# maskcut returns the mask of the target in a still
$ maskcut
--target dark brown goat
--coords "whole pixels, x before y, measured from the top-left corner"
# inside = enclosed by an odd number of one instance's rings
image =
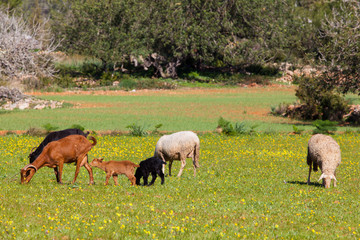
[[[76,168],[75,175],[74,179],[72,183],[75,182],[79,172],[80,166],[85,166],[85,167],[89,173],[90,179],[90,184],[93,184],[94,182],[92,170],[87,161],[87,154],[91,149],[97,142],[94,137],[90,136],[90,139],[93,143],[83,136],[79,135],[71,135],[66,137],[59,140],[48,143],[45,147],[42,152],[33,163],[26,165],[21,171],[21,183],[26,183],[30,182],[30,181],[37,170],[45,166],[52,168],[59,167],[59,174],[58,178],[60,183],[62,183],[62,175],[63,167],[64,163],[76,163]]]

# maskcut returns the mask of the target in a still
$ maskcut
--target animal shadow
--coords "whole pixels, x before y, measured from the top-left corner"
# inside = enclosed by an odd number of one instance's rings
[[[307,183],[308,182],[298,181],[287,181],[285,182],[291,184],[304,185],[309,185]],[[309,186],[310,185],[311,186],[319,187],[323,187],[324,186],[320,183],[316,182],[310,182]]]

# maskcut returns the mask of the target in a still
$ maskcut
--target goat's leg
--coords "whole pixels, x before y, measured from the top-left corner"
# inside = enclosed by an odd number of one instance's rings
[[[310,178],[312,166],[310,163],[309,168],[309,172],[307,184],[309,185],[310,183]]]
[[[58,184],[60,182],[59,175],[59,171],[57,165],[54,169],[54,171],[56,178]]]
[[[152,178],[152,179],[149,185],[153,185],[157,177],[157,176],[156,172],[151,172]]]
[[[115,185],[118,185],[118,180],[117,182],[118,176],[119,175],[113,175],[113,178]]]
[[[130,174],[124,174],[127,176],[131,183],[131,185],[134,185],[132,186],[136,185],[136,178],[133,174],[129,173]]]
[[[80,169],[81,161],[78,160],[76,163],[76,169],[74,178],[72,184],[74,184],[76,180]],[[80,159],[82,159],[81,157]]]
[[[181,164],[180,170],[177,176],[180,177],[181,176],[183,171],[186,164],[186,157],[184,156],[180,156]]]
[[[109,180],[112,174],[113,173],[108,172],[106,175],[106,178],[105,185],[108,185]]]
[[[61,184],[62,184],[62,179],[63,165],[63,161],[58,161],[59,163],[58,176],[57,174],[58,178],[58,183]]]
[[[84,155],[80,155],[77,159],[76,164],[76,169],[74,179],[72,183],[73,184],[74,184],[77,178],[81,166],[85,166],[87,163],[88,165],[87,160],[87,154],[82,154]],[[92,170],[90,166],[89,166],[91,170],[91,174],[90,173],[89,171],[89,175],[93,175],[92,174]],[[90,183],[92,177],[90,176]],[[93,183],[93,178],[92,181]]]
[[[93,174],[92,168],[91,167],[88,163],[87,161],[84,165],[84,166],[87,170],[88,171],[90,180],[89,183],[91,185],[95,184]]]

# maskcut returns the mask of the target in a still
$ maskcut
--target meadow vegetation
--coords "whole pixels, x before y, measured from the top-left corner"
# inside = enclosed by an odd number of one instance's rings
[[[317,181],[320,173],[312,174],[312,185],[306,185],[308,170],[306,163],[306,148],[310,135],[258,134],[231,136],[213,134],[199,135],[201,143],[200,166],[197,176],[193,178],[191,162],[189,158],[182,177],[166,177],[163,187],[158,180],[153,187],[132,186],[125,176],[119,176],[119,186],[109,185],[104,187],[105,173],[98,169],[93,169],[96,185],[88,186],[88,175],[85,169],[81,169],[76,185],[70,184],[76,168],[72,165],[65,165],[64,170],[64,185],[57,185],[52,169],[46,168],[39,170],[28,185],[19,185],[19,169],[28,163],[27,156],[32,147],[40,143],[42,137],[20,136],[16,135],[0,137],[0,153],[3,159],[0,164],[0,238],[5,239],[121,239],[171,239],[260,238],[313,239],[358,238],[360,231],[358,210],[359,176],[359,136],[353,133],[333,136],[342,149],[342,162],[337,171],[338,188],[323,189]],[[98,144],[90,151],[89,158],[103,157],[107,160],[129,160],[137,163],[152,155],[158,136],[137,137],[127,136],[97,136]],[[180,162],[174,162],[173,171],[177,172],[180,166]]]

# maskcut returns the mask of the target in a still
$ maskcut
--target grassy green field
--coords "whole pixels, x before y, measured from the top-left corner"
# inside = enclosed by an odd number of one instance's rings
[[[47,124],[63,129],[68,128],[75,124],[79,124],[88,130],[100,131],[105,130],[113,130],[126,131],[128,125],[135,124],[143,127],[149,131],[153,130],[155,125],[162,124],[161,131],[173,131],[190,130],[202,132],[214,131],[217,126],[217,122],[220,116],[233,122],[244,122],[248,129],[256,125],[255,131],[271,133],[276,132],[293,132],[293,125],[305,130],[310,130],[314,129],[310,122],[299,121],[271,115],[271,108],[277,106],[281,103],[295,103],[295,86],[273,85],[250,88],[239,87],[235,88],[207,88],[168,90],[142,90],[134,92],[116,91],[109,92],[99,91],[78,92],[70,94],[66,93],[37,93],[37,97],[50,100],[64,101],[68,107],[57,109],[31,110],[0,111],[0,130],[27,130],[31,128],[41,128]],[[359,104],[359,97],[355,95],[346,96],[354,104]],[[340,132],[349,129],[354,130],[354,128],[339,128]]]
[[[169,131],[191,130],[196,131],[213,131],[216,127],[220,116],[234,122],[246,122],[248,126],[258,125],[256,130],[265,132],[282,131],[292,131],[292,124],[303,124],[303,122],[295,121],[290,119],[275,117],[270,115],[271,106],[277,106],[280,102],[295,102],[294,88],[282,86],[269,87],[245,88],[201,89],[182,89],[170,91],[162,90],[139,91],[135,92],[113,92],[105,96],[103,92],[91,92],[87,94],[61,94],[39,95],[40,98],[63,101],[74,105],[72,107],[59,109],[31,110],[8,112],[1,112],[0,125],[3,130],[26,130],[32,127],[41,127],[48,123],[63,129],[75,124],[79,124],[90,130],[127,130],[125,127],[133,123],[147,127],[149,131],[157,124],[164,124],[160,130]]]
[[[119,178],[120,186],[114,186],[112,180],[110,186],[104,186],[105,173],[98,169],[94,169],[96,185],[88,186],[88,172],[82,168],[75,186],[71,184],[75,170],[75,165],[66,165],[64,169],[64,185],[57,185],[52,169],[45,167],[37,172],[30,183],[26,185],[19,184],[19,169],[28,163],[27,156],[31,148],[39,143],[42,139],[37,137],[21,136],[8,136],[0,137],[0,154],[2,158],[0,165],[0,239],[182,239],[209,239],[230,238],[271,239],[275,238],[296,239],[348,239],[359,238],[360,231],[359,198],[359,135],[353,134],[334,135],[342,150],[342,162],[337,171],[338,188],[323,189],[317,181],[321,173],[312,173],[312,185],[306,185],[308,170],[306,163],[306,146],[310,135],[265,134],[245,135],[234,137],[227,137],[209,133],[200,136],[201,145],[200,166],[197,176],[193,177],[192,165],[189,158],[182,177],[167,177],[163,186],[158,178],[153,187],[132,187],[124,175]],[[121,136],[97,136],[98,144],[90,151],[89,158],[103,157],[107,160],[129,160],[137,163],[152,155],[158,136],[139,137]],[[174,174],[179,170],[180,162],[174,162]]]

